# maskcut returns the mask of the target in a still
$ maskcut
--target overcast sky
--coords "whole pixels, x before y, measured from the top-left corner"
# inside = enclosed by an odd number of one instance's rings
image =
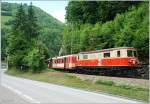
[[[46,12],[59,20],[64,23],[65,21],[65,12],[66,14],[65,8],[67,5],[69,1],[66,0],[65,2],[65,0],[63,1],[64,0],[60,1],[52,1],[54,0],[48,1],[42,1],[38,0],[40,1],[32,0],[33,1],[25,0],[27,1],[24,0],[20,1],[22,0],[19,1],[15,0],[3,0],[3,2],[18,3],[25,3],[30,4],[31,1],[32,3],[32,4],[40,8]]]

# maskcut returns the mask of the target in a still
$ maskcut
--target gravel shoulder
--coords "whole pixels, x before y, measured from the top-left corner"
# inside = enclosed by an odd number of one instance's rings
[[[93,83],[97,80],[107,80],[112,81],[119,85],[121,84],[125,85],[138,86],[144,88],[149,88],[149,80],[143,79],[128,78],[116,77],[101,76],[91,75],[87,75],[83,74],[85,75],[81,74],[72,74],[75,76],[81,79],[82,80],[89,80],[93,82]]]

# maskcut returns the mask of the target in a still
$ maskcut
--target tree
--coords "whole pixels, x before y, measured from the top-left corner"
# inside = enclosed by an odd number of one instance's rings
[[[25,33],[26,31],[25,30],[26,26],[27,16],[25,13],[25,11],[23,6],[22,3],[18,9],[17,14],[16,12],[15,18],[12,25],[13,25],[12,28],[14,30],[18,29]]]
[[[37,17],[36,17],[33,9],[32,2],[28,8],[27,22],[27,28],[26,32],[30,40],[32,38],[37,38],[39,34],[39,27],[37,23]]]
[[[21,67],[25,65],[23,64],[25,64],[23,60],[25,55],[26,55],[27,51],[27,43],[28,45],[27,41],[26,41],[24,36],[21,31],[17,30],[16,31],[9,35],[8,40],[8,46],[7,50],[9,65],[12,66],[13,66],[19,69],[23,69]]]
[[[40,33],[39,31],[39,27],[37,23],[37,19],[35,15],[34,10],[32,6],[32,3],[31,3],[28,9],[27,22],[27,27],[26,29],[27,39],[29,39],[30,46],[27,54],[25,58],[24,56],[24,61],[25,61],[29,69],[33,72],[39,72],[45,68],[45,57],[48,58],[48,54],[49,55],[46,48],[45,47],[41,42],[38,37]]]
[[[8,48],[7,50],[9,65],[13,67],[16,67],[16,69],[24,70],[26,71],[30,70],[33,72],[39,72],[44,69],[45,69],[45,59],[49,57],[48,49],[45,46],[38,38],[39,34],[39,28],[38,30],[37,20],[32,7],[32,3],[29,7],[28,12],[28,16],[27,13],[26,15],[23,7],[22,4],[21,4],[17,11],[15,21],[13,25],[12,26],[12,31],[8,38]],[[29,40],[31,41],[28,41]]]
[[[9,64],[10,66],[14,66],[19,69],[22,69],[22,67],[24,64],[23,58],[27,51],[26,50],[27,46],[27,42],[24,34],[25,33],[24,29],[26,22],[25,23],[26,19],[26,16],[25,11],[21,3],[20,7],[19,7],[15,17],[15,21],[14,19],[15,22],[13,22],[14,24],[12,26],[12,30],[8,37],[8,46],[7,51]]]

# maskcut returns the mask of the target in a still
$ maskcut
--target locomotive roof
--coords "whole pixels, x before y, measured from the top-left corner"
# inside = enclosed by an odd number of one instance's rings
[[[108,51],[116,50],[121,49],[135,49],[132,47],[119,47],[115,48],[103,49],[94,51],[82,52],[78,53],[80,54],[93,53],[101,52]]]

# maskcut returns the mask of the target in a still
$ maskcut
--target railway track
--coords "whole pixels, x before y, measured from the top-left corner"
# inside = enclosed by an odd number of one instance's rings
[[[80,79],[83,80],[88,81],[92,81],[94,84],[97,80],[112,81],[118,85],[127,85],[136,86],[144,88],[149,88],[149,80],[145,79],[131,78],[120,77],[106,76],[95,75],[91,75],[79,74],[71,73],[71,75],[75,76]]]
[[[111,69],[109,68],[105,69],[107,68],[104,69],[100,68],[102,69],[98,69],[82,68],[77,68],[73,70],[66,70],[68,69],[64,70],[60,69],[54,69],[56,70],[63,71],[61,72],[75,73],[80,74],[91,75],[104,76],[117,77],[132,78],[145,79],[149,79],[149,67],[147,66],[143,66],[135,69],[127,69],[123,68],[121,69],[115,68]]]

